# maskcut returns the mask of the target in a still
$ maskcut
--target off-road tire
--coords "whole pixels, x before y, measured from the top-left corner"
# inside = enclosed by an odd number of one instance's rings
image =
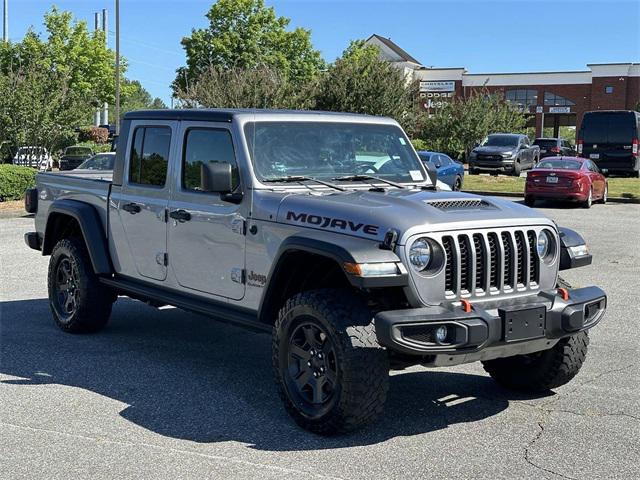
[[[535,393],[545,392],[563,385],[572,380],[579,371],[586,357],[589,341],[588,333],[584,331],[562,339],[551,349],[532,354],[496,359],[483,362],[483,366],[492,378],[505,388],[519,391]]]
[[[357,429],[375,420],[382,413],[387,394],[389,379],[389,363],[387,353],[377,342],[372,313],[363,300],[354,292],[335,289],[319,289],[298,294],[289,299],[281,309],[273,329],[272,354],[273,369],[280,396],[288,413],[300,427],[318,434],[327,435],[343,433]],[[332,391],[331,403],[318,407],[326,410],[318,414],[310,413],[316,404],[302,400],[292,383],[289,349],[297,328],[310,323],[316,324],[327,336],[324,341],[332,344],[335,360],[335,387]]]
[[[84,242],[76,238],[66,238],[61,240],[54,246],[49,263],[48,282],[49,304],[55,321],[59,328],[68,333],[93,333],[103,328],[107,323],[111,314],[112,306],[117,297],[112,290],[101,284],[93,271],[92,265]],[[72,282],[75,297],[73,312],[67,312],[62,302],[60,289],[61,285],[60,276],[62,262],[70,267],[75,278]]]

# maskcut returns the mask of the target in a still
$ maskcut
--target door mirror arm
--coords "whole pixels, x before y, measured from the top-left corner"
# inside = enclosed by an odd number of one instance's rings
[[[240,191],[236,191],[238,192],[222,193],[219,198],[223,201],[235,204],[240,204],[243,198],[243,193]]]

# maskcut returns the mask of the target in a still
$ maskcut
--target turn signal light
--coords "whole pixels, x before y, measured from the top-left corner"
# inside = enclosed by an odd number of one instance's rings
[[[558,288],[557,290],[563,300],[565,301],[569,300],[569,293],[567,289],[563,288]]]

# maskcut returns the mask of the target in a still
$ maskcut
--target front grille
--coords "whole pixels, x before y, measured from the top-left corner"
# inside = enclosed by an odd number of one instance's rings
[[[536,232],[532,230],[517,230],[513,231],[487,232],[468,233],[441,237],[445,255],[445,294],[449,297],[467,297],[490,291],[509,291],[526,288],[537,288],[539,281],[539,260],[536,249]]]
[[[500,155],[481,155],[481,154],[476,157],[480,160],[502,160],[503,157]]]

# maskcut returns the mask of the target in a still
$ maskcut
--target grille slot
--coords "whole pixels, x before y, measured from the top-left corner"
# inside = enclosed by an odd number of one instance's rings
[[[486,253],[485,246],[481,234],[474,234],[473,236],[474,248],[476,257],[475,268],[475,289],[484,289],[486,282],[486,273],[485,269]]]
[[[468,236],[464,235],[460,235],[458,238],[460,253],[460,282],[461,294],[467,294],[472,291],[471,280],[471,271],[474,267],[470,263],[470,249]]]
[[[529,281],[533,283],[537,283],[539,275],[539,258],[537,252],[537,242],[536,235],[534,231],[530,230],[527,233],[529,244]]]
[[[451,293],[455,293],[454,277],[454,273],[456,268],[456,259],[453,253],[454,251],[453,241],[452,237],[443,237],[443,246],[445,253],[446,258],[445,275],[445,291]]]
[[[513,246],[509,232],[503,232],[501,236],[504,252],[503,282],[505,288],[513,288],[513,279],[512,272],[514,256]]]
[[[525,261],[527,254],[525,246],[526,243],[523,232],[519,231],[515,233],[517,253],[517,262],[516,266],[517,276],[517,285],[526,285],[526,280],[525,276],[528,265]]]
[[[490,288],[499,289],[499,272],[501,268],[502,263],[501,261],[500,250],[498,246],[499,241],[497,234],[493,233],[489,233],[488,238],[490,254]]]

